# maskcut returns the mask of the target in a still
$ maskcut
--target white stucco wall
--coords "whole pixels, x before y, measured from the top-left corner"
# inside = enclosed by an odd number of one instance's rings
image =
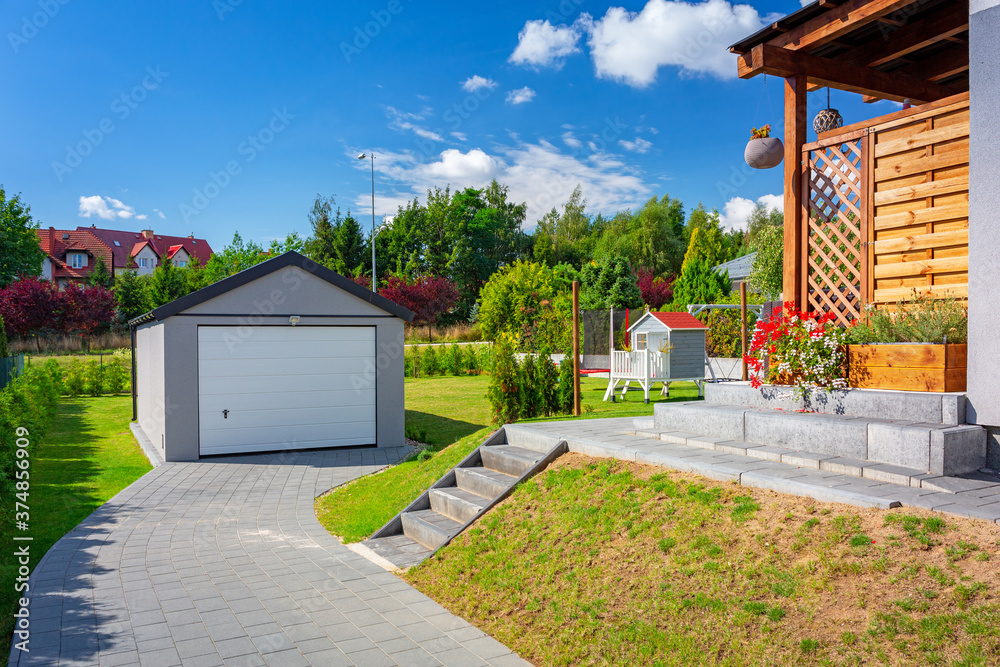
[[[159,260],[155,252],[147,245],[142,248],[138,254],[134,257],[137,267],[136,271],[140,275],[147,275],[154,272]],[[147,259],[147,267],[139,266],[139,259]]]

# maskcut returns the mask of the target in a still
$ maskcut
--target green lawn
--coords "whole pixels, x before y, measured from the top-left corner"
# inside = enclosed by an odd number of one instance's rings
[[[875,511],[822,503],[620,461],[599,461],[570,453],[556,461],[546,472],[519,486],[515,493],[435,556],[407,573],[406,579],[452,612],[467,619],[537,665],[613,664],[618,665],[1000,665],[1000,569],[1000,528],[993,523],[951,519],[920,510]]]
[[[56,541],[110,498],[152,468],[130,432],[131,400],[128,396],[109,397],[62,399],[56,417],[43,440],[35,442],[31,456],[29,505],[30,509],[31,562],[32,568]],[[18,595],[13,591],[16,572],[12,558],[5,558],[0,569],[0,609],[14,610]],[[3,637],[0,654],[6,661],[12,627],[11,616],[4,613],[0,633]],[[0,536],[5,545],[13,544],[9,536]]]
[[[379,528],[482,442],[491,431],[489,405],[485,398],[489,376],[473,376],[406,379],[406,426],[408,435],[431,444],[430,450],[423,460],[411,459],[380,474],[359,479],[316,500],[316,511],[320,522],[332,533],[348,543],[363,540]],[[644,404],[641,392],[630,392],[626,401],[613,404],[601,402],[607,381],[586,378],[581,381],[583,418],[651,416],[654,402],[688,400],[698,397],[694,383],[675,384],[670,400],[651,394],[651,405]],[[571,419],[569,415],[527,421]]]

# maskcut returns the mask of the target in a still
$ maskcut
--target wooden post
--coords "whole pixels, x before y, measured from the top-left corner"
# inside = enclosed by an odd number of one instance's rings
[[[572,347],[573,357],[574,399],[574,416],[581,416],[580,363],[579,326],[579,282],[575,280],[572,284],[573,329],[572,333],[573,337],[573,343]]]
[[[747,382],[748,378],[748,368],[746,360],[746,356],[748,351],[747,305],[747,289],[746,282],[740,282],[740,300],[741,320],[742,380]]]
[[[806,269],[803,263],[802,254],[805,243],[805,229],[809,219],[803,213],[806,202],[802,201],[803,184],[802,147],[806,143],[807,123],[807,78],[803,76],[790,76],[785,79],[784,94],[784,150],[784,224],[783,301],[795,301],[800,310],[808,309],[804,301],[808,293],[804,282]]]

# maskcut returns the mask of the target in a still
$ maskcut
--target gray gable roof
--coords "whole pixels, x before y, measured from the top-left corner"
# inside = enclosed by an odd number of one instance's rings
[[[731,281],[742,281],[749,277],[751,272],[754,259],[757,252],[753,252],[725,263],[713,267],[713,270],[722,273],[727,273]]]
[[[412,321],[415,314],[408,309],[374,292],[294,251],[289,251],[194,292],[163,305],[131,320],[128,324],[135,325],[152,321],[160,321],[277,271],[290,266],[295,266],[387,312],[408,322]]]

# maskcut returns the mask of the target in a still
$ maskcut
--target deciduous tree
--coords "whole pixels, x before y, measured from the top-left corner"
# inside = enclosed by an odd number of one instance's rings
[[[31,218],[30,207],[24,204],[18,195],[9,198],[1,185],[0,188],[0,288],[11,284],[19,275],[37,276],[41,273],[42,263],[45,256],[40,247],[35,230],[39,227]]]

